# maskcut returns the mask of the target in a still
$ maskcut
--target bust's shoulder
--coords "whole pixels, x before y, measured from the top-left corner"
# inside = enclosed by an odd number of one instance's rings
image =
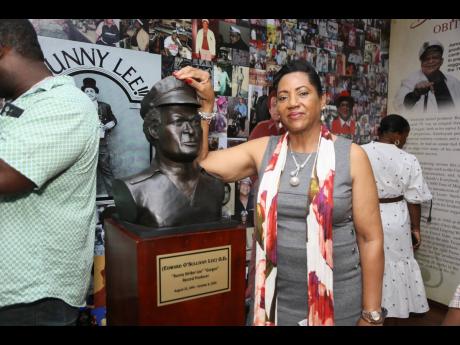
[[[135,185],[140,183],[155,176],[156,175],[161,174],[161,172],[158,168],[150,166],[146,169],[136,174],[123,179],[124,182],[129,185]]]

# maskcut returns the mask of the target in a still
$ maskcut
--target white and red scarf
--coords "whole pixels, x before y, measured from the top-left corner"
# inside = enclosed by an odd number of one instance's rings
[[[309,325],[334,325],[333,270],[333,247],[332,228],[333,190],[335,171],[335,156],[334,145],[331,134],[327,128],[322,125],[318,146],[318,150],[313,167],[307,195],[310,201],[308,214],[306,219],[307,237],[306,246],[308,278],[308,309],[304,312]],[[266,168],[260,183],[257,199],[256,252],[254,316],[253,325],[277,325],[277,200],[281,174],[284,168],[288,150],[288,132],[279,140]]]

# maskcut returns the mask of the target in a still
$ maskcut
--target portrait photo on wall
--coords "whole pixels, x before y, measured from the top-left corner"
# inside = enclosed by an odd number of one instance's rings
[[[267,71],[253,68],[249,68],[249,83],[255,85],[263,86],[267,86]]]
[[[69,19],[68,24],[70,33],[75,40],[80,42],[91,43],[114,47],[120,47],[120,19]]]
[[[148,29],[150,39],[149,48],[149,52],[166,56],[170,56],[179,57],[187,59],[192,59],[192,24],[190,19],[148,19],[149,24]]]
[[[150,44],[149,25],[149,19],[120,19],[120,39],[119,46],[123,48],[135,50],[148,52]]]
[[[237,49],[231,49],[231,64],[245,67],[249,67],[249,51]],[[231,48],[226,48],[229,49]]]
[[[219,43],[223,42],[219,45],[231,48],[248,51],[249,50],[250,30],[248,27],[244,27],[239,25],[228,23],[224,21],[218,21],[218,31]]]
[[[218,50],[217,53],[217,57],[216,62],[221,64],[237,64],[233,62],[233,52],[234,50],[230,48],[221,46]]]
[[[222,45],[221,43],[222,41],[218,35],[219,25],[219,20],[215,19],[192,19],[192,58],[204,60],[213,61],[216,59],[218,50]]]
[[[228,121],[227,128],[227,135],[229,138],[240,137],[247,138],[249,134],[249,123],[248,114],[247,99],[242,97],[228,97],[227,116]]]
[[[249,73],[249,68],[235,65],[233,65],[232,72],[232,97],[239,97],[248,98]]]
[[[256,85],[249,84],[248,102],[249,114],[249,120],[250,124],[249,133],[251,133],[253,128],[261,121],[268,120],[270,116],[268,113],[268,107],[266,106],[267,92],[267,87]]]
[[[253,188],[252,189],[253,183],[250,177],[240,180],[235,183],[235,210],[233,218],[248,227],[254,226],[254,197],[252,192]]]
[[[251,45],[259,49],[266,49],[267,39],[267,32],[266,27],[253,26],[251,27],[250,28],[250,45]]]
[[[93,102],[98,111],[100,122],[100,138],[97,183],[97,197],[111,197],[112,178],[120,178],[134,174],[149,166],[150,160],[150,146],[144,135],[142,127],[143,122],[139,112],[140,104],[143,97],[160,78],[161,68],[160,62],[161,56],[106,46],[98,46],[81,42],[63,40],[45,37],[39,37],[39,41],[43,50],[45,58],[45,63],[55,75],[67,75],[73,77],[78,88],[85,92]]]
[[[213,75],[214,89],[216,96],[232,96],[232,86],[233,66],[230,64],[215,63],[213,67]]]
[[[223,133],[227,134],[227,116],[228,100],[226,96],[219,96],[215,98],[216,112],[216,116],[212,120],[209,126],[209,134]]]

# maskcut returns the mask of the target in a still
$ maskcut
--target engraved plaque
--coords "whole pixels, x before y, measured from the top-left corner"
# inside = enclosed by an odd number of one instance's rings
[[[227,292],[231,290],[231,245],[218,247],[159,255],[156,258],[157,270],[157,306],[161,306],[221,293]]]

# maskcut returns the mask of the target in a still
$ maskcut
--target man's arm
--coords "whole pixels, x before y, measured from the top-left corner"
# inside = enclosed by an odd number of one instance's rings
[[[18,194],[28,192],[32,190],[36,186],[33,182],[6,163],[0,158],[0,195],[14,194]]]
[[[117,124],[117,120],[113,113],[109,104],[105,104],[104,108],[105,114],[104,114],[106,118],[107,122],[103,123],[104,127],[105,130],[109,130],[116,126]]]

